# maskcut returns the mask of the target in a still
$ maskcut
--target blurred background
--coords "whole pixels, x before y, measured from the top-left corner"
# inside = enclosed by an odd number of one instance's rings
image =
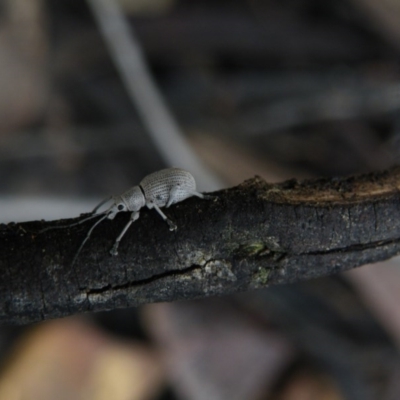
[[[0,11],[0,222],[74,217],[93,208],[103,197],[120,193],[139,182],[146,174],[167,166],[186,167],[197,179],[201,191],[235,185],[257,174],[272,183],[295,177],[338,176],[387,168],[400,160],[400,0],[107,0],[1,0]],[[342,275],[215,299],[150,305],[139,308],[76,316],[22,327],[0,326],[0,400],[40,399],[187,400],[321,400],[360,399],[398,400],[400,396],[400,261],[395,259],[378,265],[366,266]]]

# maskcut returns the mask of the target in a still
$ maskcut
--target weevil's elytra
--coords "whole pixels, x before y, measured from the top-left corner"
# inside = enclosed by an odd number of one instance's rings
[[[162,206],[167,208],[173,204],[180,202],[190,197],[195,196],[205,199],[204,195],[196,190],[196,185],[195,180],[191,174],[183,169],[175,168],[168,168],[153,173],[147,176],[137,185],[118,196],[113,196],[104,200],[97,205],[92,212],[92,215],[76,223],[70,225],[58,227],[57,228],[71,227],[82,223],[98,216],[102,216],[90,229],[78,250],[73,260],[72,265],[74,264],[84,245],[90,237],[92,232],[96,226],[105,219],[113,219],[120,212],[131,212],[131,216],[129,221],[116,239],[114,244],[110,252],[113,256],[118,254],[118,247],[121,240],[133,222],[139,218],[139,212],[142,207],[146,206],[150,209],[154,208],[158,213],[167,223],[171,231],[176,230],[177,226],[161,211]],[[101,207],[112,200],[112,204],[108,209],[103,212],[97,212]]]
[[[191,196],[196,195],[196,184],[192,175],[188,172],[181,169],[172,168],[156,172],[147,176],[140,182],[139,187],[142,188],[144,194],[147,202],[152,202],[156,203],[158,207],[168,207],[172,204],[182,201]]]

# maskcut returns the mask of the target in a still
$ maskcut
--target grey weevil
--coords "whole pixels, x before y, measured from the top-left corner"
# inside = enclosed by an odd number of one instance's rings
[[[106,218],[112,220],[120,212],[131,212],[130,220],[125,226],[120,234],[117,238],[110,252],[113,256],[117,255],[120,242],[132,223],[138,219],[140,209],[146,206],[150,209],[154,208],[169,226],[170,231],[175,231],[177,227],[161,210],[162,206],[167,208],[173,204],[180,202],[190,197],[196,196],[202,199],[212,197],[204,195],[196,190],[196,183],[194,177],[188,172],[179,168],[167,168],[147,175],[140,183],[118,196],[111,196],[102,201],[95,207],[90,216],[76,223],[63,226],[48,228],[41,231],[42,232],[50,229],[72,227],[83,223],[91,219],[103,215],[100,219],[93,224],[79,248],[73,260],[72,264],[73,266],[84,245],[90,237],[92,232],[96,226]],[[98,210],[110,200],[114,203],[105,211],[98,213]]]

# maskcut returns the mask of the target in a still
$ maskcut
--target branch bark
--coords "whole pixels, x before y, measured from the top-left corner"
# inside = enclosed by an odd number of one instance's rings
[[[226,294],[333,274],[364,264],[384,260],[400,253],[400,167],[389,171],[341,179],[312,180],[301,182],[294,180],[272,185],[259,178],[251,179],[236,187],[216,192],[213,200],[189,199],[166,210],[178,225],[178,231],[171,233],[155,211],[143,209],[140,219],[134,223],[120,244],[120,254],[113,258],[108,251],[130,216],[126,213],[120,214],[113,221],[105,220],[96,229],[72,268],[70,263],[93,221],[69,228],[50,230],[38,235],[41,229],[71,223],[77,220],[39,221],[16,224],[0,225],[0,272],[3,278],[0,283],[0,320],[4,323],[27,323],[89,311],[107,310],[160,301],[171,301]]]

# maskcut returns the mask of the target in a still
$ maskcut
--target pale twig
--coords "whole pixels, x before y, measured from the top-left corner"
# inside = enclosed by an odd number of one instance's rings
[[[139,43],[132,28],[116,2],[112,0],[87,0],[97,21],[113,59],[132,101],[141,117],[143,122],[162,156],[168,165],[181,167],[189,170],[194,174],[201,189],[212,190],[219,188],[223,185],[203,166],[186,141],[180,129],[168,109],[148,70],[146,62]]]

